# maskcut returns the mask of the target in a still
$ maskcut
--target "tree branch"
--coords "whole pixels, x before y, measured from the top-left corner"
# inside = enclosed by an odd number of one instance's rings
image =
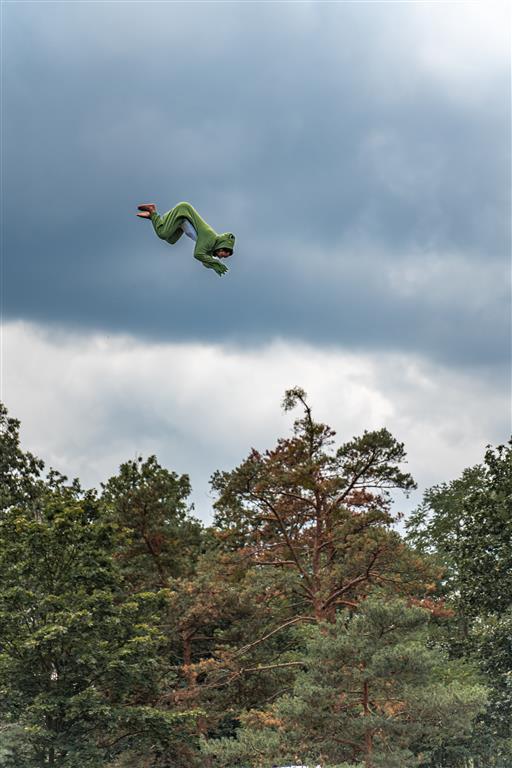
[[[283,521],[277,510],[268,500],[263,497],[257,497],[259,501],[264,503],[272,512],[277,520],[291,554],[299,570],[307,582],[311,585],[311,579],[309,575],[302,565],[297,555],[289,536]],[[314,596],[313,591],[308,589],[308,592],[312,599]]]
[[[292,662],[286,662],[254,667],[247,668],[243,668],[241,671],[242,673],[255,672],[273,669],[279,668],[283,668],[295,666],[305,666],[305,662],[301,661],[294,661]]]
[[[334,500],[333,505],[336,506],[340,504],[353,489],[360,478],[365,474],[375,461],[376,455],[375,451],[373,451],[369,460],[362,468],[360,472],[356,473],[352,480],[344,491]]]
[[[282,624],[278,627],[273,630],[257,640],[243,647],[235,654],[235,658],[245,654],[248,650],[269,638],[283,629],[296,623],[303,621],[311,621],[316,622],[316,618],[311,616],[298,616]]]

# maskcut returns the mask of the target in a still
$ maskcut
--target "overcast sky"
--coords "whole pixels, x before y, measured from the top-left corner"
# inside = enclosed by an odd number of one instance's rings
[[[481,460],[486,444],[505,441],[510,431],[510,9],[507,2],[70,2],[4,2],[3,7],[3,311],[2,394],[11,414],[21,419],[24,444],[58,469],[96,486],[128,458],[155,453],[168,468],[190,473],[198,515],[209,520],[208,477],[214,469],[232,469],[253,445],[264,449],[289,430],[291,419],[279,410],[285,387],[306,387],[316,416],[334,426],[342,442],[367,428],[389,427],[409,451],[409,468],[421,486],[454,478],[464,467]],[[154,201],[163,212],[182,200],[189,200],[217,231],[234,231],[238,244],[227,275],[221,279],[191,258],[192,243],[185,238],[172,248],[156,238],[149,223],[134,217],[137,203]]]

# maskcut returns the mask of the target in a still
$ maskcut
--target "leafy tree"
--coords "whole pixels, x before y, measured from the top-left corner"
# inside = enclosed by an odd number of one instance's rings
[[[339,614],[335,624],[311,627],[308,631],[302,671],[298,674],[292,694],[281,697],[271,709],[262,712],[252,711],[247,714],[237,740],[218,739],[205,742],[203,751],[213,757],[217,766],[236,766],[252,759],[251,754],[260,755],[258,765],[284,764],[288,761],[305,765],[336,765],[344,761],[361,763],[367,768],[404,768],[418,765],[424,753],[448,736],[467,732],[475,715],[482,709],[485,699],[485,690],[473,681],[462,682],[457,664],[450,664],[440,652],[429,647],[427,629],[430,614],[423,609],[408,605],[402,600],[383,600],[383,595],[375,595],[363,602],[356,616],[346,612]]]
[[[512,495],[512,443],[486,450],[483,464],[466,470],[458,480],[429,489],[423,503],[408,523],[409,539],[424,552],[429,552],[444,565],[443,588],[460,616],[448,626],[444,641],[453,656],[473,656],[487,676],[489,688],[489,708],[477,722],[471,741],[443,746],[434,765],[463,765],[457,755],[469,754],[478,766],[508,766],[512,757],[512,693],[510,680],[512,676],[512,650],[509,639],[512,625],[512,518],[510,514]]]
[[[30,505],[34,508],[39,495],[44,487],[42,480],[42,473],[45,464],[29,452],[21,450],[19,433],[20,421],[10,417],[4,404],[0,402],[0,514],[15,504],[21,504]]]
[[[243,568],[219,548],[213,533],[205,531],[191,515],[187,500],[190,489],[188,477],[177,475],[161,467],[154,456],[145,461],[141,459],[123,464],[118,473],[104,485],[101,501],[105,516],[123,528],[125,536],[117,555],[122,571],[132,590],[167,588],[167,605],[162,627],[165,640],[160,653],[171,662],[174,678],[162,693],[161,700],[179,711],[200,707],[205,713],[196,720],[197,733],[203,733],[213,728],[226,730],[244,702],[259,702],[269,694],[268,685],[242,680],[243,669],[230,661],[231,650],[247,643],[254,626],[260,626],[258,604],[252,601],[251,579],[244,585],[247,568]],[[232,685],[236,685],[238,704],[234,706]]]
[[[484,463],[465,470],[459,479],[433,487],[425,493],[423,502],[406,524],[410,540],[423,552],[433,554],[444,566],[444,590],[453,596],[467,615],[493,614],[508,610],[512,604],[512,520],[510,513],[512,494],[512,444],[486,450]]]
[[[189,752],[183,740],[190,731],[191,714],[172,711],[158,705],[162,679],[171,675],[160,654],[163,639],[159,628],[165,603],[165,593],[126,594],[119,567],[114,558],[119,540],[118,528],[101,517],[95,497],[86,494],[82,499],[70,499],[70,493],[52,492],[36,516],[16,506],[6,510],[0,522],[0,737],[4,750],[0,765],[40,768],[45,765],[63,768],[98,768],[127,748],[153,753],[172,748],[176,754]]]
[[[187,499],[190,493],[190,483],[187,475],[180,476],[160,466],[154,455],[145,460],[130,461],[121,465],[118,475],[111,478],[103,486],[102,502],[110,518],[123,527],[127,535],[120,557],[125,575],[135,587],[156,588],[168,586],[171,579],[192,574],[200,550],[202,530],[201,524],[191,516]]]
[[[489,448],[485,454],[482,481],[462,502],[463,524],[459,533],[450,548],[458,573],[457,585],[460,590],[460,603],[469,615],[477,616],[484,614],[500,615],[512,609],[512,441],[506,446],[499,446],[495,449]]]

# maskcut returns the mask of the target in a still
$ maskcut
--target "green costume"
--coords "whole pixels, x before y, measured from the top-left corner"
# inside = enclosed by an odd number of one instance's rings
[[[218,234],[206,223],[192,206],[186,202],[181,202],[168,212],[161,216],[156,212],[151,213],[151,218],[155,231],[159,238],[165,240],[170,244],[175,244],[184,233],[183,226],[186,220],[193,226],[197,237],[194,253],[194,257],[200,261],[205,267],[213,269],[220,276],[227,272],[227,267],[214,257],[214,252],[222,248],[234,251],[235,236],[231,233]],[[194,239],[193,235],[189,235]]]

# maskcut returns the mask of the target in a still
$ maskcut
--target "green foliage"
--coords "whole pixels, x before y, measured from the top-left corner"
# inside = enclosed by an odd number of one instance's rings
[[[285,392],[284,410],[302,409],[291,434],[266,452],[253,451],[233,472],[216,472],[211,483],[217,495],[215,525],[206,530],[191,515],[189,478],[162,468],[155,457],[127,462],[104,485],[100,497],[51,470],[44,475],[43,463],[20,447],[18,422],[0,405],[0,768],[181,768],[205,764],[210,768],[270,768],[277,764],[329,768],[508,768],[512,757],[510,730],[512,707],[510,637],[512,633],[510,500],[512,496],[511,446],[488,450],[484,465],[467,470],[459,480],[430,490],[409,524],[409,543],[392,527],[391,492],[414,488],[413,478],[404,470],[405,448],[385,429],[369,432],[337,445],[331,428],[314,420],[303,389]]]
[[[190,483],[187,475],[180,476],[160,466],[155,457],[151,456],[146,460],[130,461],[122,464],[117,475],[109,479],[103,486],[102,502],[107,515],[125,530],[126,536],[121,556],[125,577],[137,588],[155,588],[168,586],[170,579],[192,574],[200,550],[202,527],[191,515],[187,500],[190,493]]]
[[[512,518],[510,514],[512,498],[512,443],[485,451],[484,464],[465,470],[460,478],[427,491],[422,505],[408,523],[409,539],[424,552],[430,552],[444,567],[443,589],[457,610],[454,620],[444,629],[444,642],[452,655],[474,658],[485,674],[489,691],[489,705],[485,714],[477,721],[471,740],[442,745],[437,761],[430,763],[436,766],[464,765],[463,760],[472,756],[482,766],[508,766],[512,760],[512,674],[511,618],[512,612]]]
[[[483,613],[500,614],[509,610],[512,605],[512,440],[509,445],[487,450],[485,457],[484,474],[481,485],[463,502],[464,524],[457,542],[452,548],[460,576],[458,580],[461,590],[461,600],[466,611],[471,615],[479,615]]]
[[[102,766],[107,757],[136,742],[138,746],[177,740],[189,729],[190,714],[173,713],[145,703],[156,699],[163,667],[160,655],[163,640],[159,626],[166,603],[166,594],[150,592],[127,595],[114,556],[118,543],[118,531],[113,524],[100,518],[98,506],[91,498],[72,501],[67,493],[55,492],[47,497],[36,518],[15,506],[4,513],[0,526],[0,717],[9,735],[15,725],[18,738],[4,749],[4,765],[40,766],[47,764],[63,767]]]
[[[43,462],[35,457],[31,453],[22,451],[20,444],[19,430],[20,422],[8,416],[7,410],[3,403],[0,403],[0,514],[15,504],[23,504],[35,508],[36,502],[43,487],[41,477],[44,466]]]
[[[367,432],[333,450],[334,433],[328,426],[314,421],[302,390],[297,389],[286,392],[284,406],[287,411],[300,401],[305,415],[295,421],[293,438],[279,440],[275,448],[262,454],[254,450],[244,462],[232,472],[216,473],[211,483],[217,494],[215,524],[222,534],[224,542],[257,565],[287,571],[295,599],[302,600],[302,613],[317,620],[333,620],[337,609],[349,605],[355,606],[375,584],[394,583],[400,589],[413,582],[420,569],[418,562],[407,564],[408,555],[398,535],[391,531],[390,491],[397,488],[407,492],[415,486],[412,477],[399,468],[406,458],[404,449],[387,430]]]
[[[367,768],[404,768],[418,765],[422,755],[448,735],[465,733],[485,703],[485,690],[474,681],[462,682],[451,678],[450,664],[440,652],[429,647],[427,629],[429,614],[423,609],[408,606],[401,600],[384,601],[377,595],[362,604],[358,615],[343,614],[338,616],[335,624],[311,627],[306,633],[303,671],[298,673],[292,693],[279,698],[273,707],[265,712],[247,714],[244,727],[236,740],[213,740],[203,745],[204,752],[215,759],[215,765],[223,767],[244,765],[253,751],[259,756],[256,765],[284,764],[291,760],[302,765],[337,764],[344,761],[362,761]]]
[[[512,441],[508,445],[486,450],[484,464],[465,471],[459,480],[430,489],[425,495],[423,504],[407,524],[410,540],[424,551],[433,552],[441,558],[446,568],[447,576],[459,603],[466,614],[474,616],[506,612],[512,605],[512,517],[510,513],[512,501]]]

